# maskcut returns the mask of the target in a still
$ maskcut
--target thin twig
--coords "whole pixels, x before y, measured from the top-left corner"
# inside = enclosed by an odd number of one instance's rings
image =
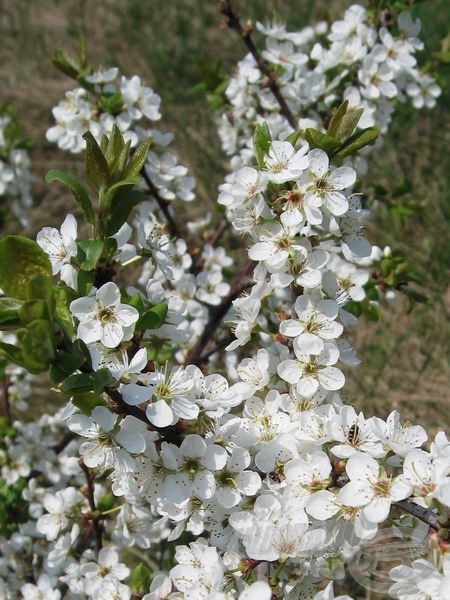
[[[244,267],[242,271],[235,280],[231,287],[229,294],[224,299],[220,305],[212,308],[208,322],[205,327],[202,335],[194,347],[189,353],[185,361],[185,365],[192,364],[199,365],[202,361],[200,360],[203,352],[212,338],[216,330],[222,322],[232,303],[244,290],[249,284],[249,277],[254,269],[255,263],[249,259]]]
[[[226,337],[220,340],[213,346],[202,354],[198,360],[198,364],[202,364],[206,363],[211,356],[231,343],[235,338],[235,334],[231,334]]]
[[[151,194],[156,201],[159,207],[163,213],[166,219],[168,224],[169,230],[171,236],[178,239],[182,237],[182,236],[171,214],[168,206],[168,202],[160,195],[157,188],[150,178],[144,167],[141,172],[143,178],[148,187]]]
[[[10,426],[12,423],[12,419],[10,402],[9,393],[9,388],[11,384],[9,380],[3,379],[1,383],[2,393],[2,401],[4,417],[7,421]]]
[[[408,513],[422,521],[436,531],[446,528],[450,528],[450,522],[443,524],[439,521],[439,515],[431,510],[421,506],[409,499],[393,502],[392,505]],[[342,488],[350,481],[348,477],[344,476],[342,477],[340,473],[332,472],[332,481],[327,489],[334,487]]]
[[[91,519],[95,542],[97,553],[102,549],[102,526],[99,519],[99,516],[95,502],[94,491],[94,476],[89,469],[80,458],[79,463],[86,477],[87,487],[87,498],[92,515]]]
[[[431,510],[423,507],[408,499],[400,501],[394,502],[393,505],[407,512],[418,519],[427,524],[436,531],[440,531],[442,529],[446,526],[439,522],[439,515]],[[447,527],[449,527],[450,523],[448,523]]]
[[[281,114],[285,117],[293,129],[297,129],[299,125],[281,93],[280,88],[277,82],[277,76],[269,70],[268,64],[260,54],[251,37],[252,26],[248,26],[245,28],[241,25],[238,13],[234,11],[231,0],[220,0],[221,7],[221,11],[225,18],[226,25],[231,29],[235,30],[243,40],[247,48],[255,60],[260,71],[267,79],[267,87],[271,90],[279,105]]]

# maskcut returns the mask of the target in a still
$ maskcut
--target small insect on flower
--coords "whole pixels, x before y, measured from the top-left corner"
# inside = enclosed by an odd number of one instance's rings
[[[359,428],[358,424],[355,422],[350,428],[348,432],[347,438],[350,443],[353,444],[357,441],[359,434],[360,429]]]

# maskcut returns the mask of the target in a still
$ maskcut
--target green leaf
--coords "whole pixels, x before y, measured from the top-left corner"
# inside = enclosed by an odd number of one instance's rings
[[[134,190],[125,195],[118,203],[111,207],[111,212],[108,224],[107,235],[110,236],[114,235],[127,220],[132,209],[136,205],[147,200],[147,196],[141,192]]]
[[[85,363],[85,358],[79,354],[65,353],[56,358],[52,364],[50,370],[50,376],[52,381],[57,384],[61,383]]]
[[[360,109],[352,110],[343,116],[341,121],[334,136],[342,143],[345,143],[352,134],[356,127],[361,117],[364,110],[363,108]]]
[[[33,300],[25,301],[22,305],[19,311],[19,316],[23,326],[27,326],[28,325],[37,319],[41,319],[43,320],[50,321],[51,319],[49,312],[47,303],[43,300],[36,299],[38,300]]]
[[[19,311],[23,303],[21,301],[14,299],[4,297],[6,298],[0,298],[0,330],[6,330],[15,329],[22,326],[21,318],[20,320],[19,315]]]
[[[28,324],[22,339],[22,354],[24,358],[25,367],[31,374],[38,374],[48,370],[51,362],[55,356],[55,343],[53,331],[51,324],[46,320],[38,319]]]
[[[291,143],[294,146],[303,132],[303,130],[296,130],[286,137],[284,141]]]
[[[101,190],[105,189],[110,185],[111,181],[108,164],[104,155],[100,147],[91,133],[88,131],[82,136],[86,143],[86,182],[93,191],[98,194]]]
[[[72,192],[75,198],[80,205],[87,220],[91,225],[95,225],[95,214],[90,200],[86,192],[78,181],[70,175],[62,171],[54,169],[48,172],[45,178],[46,183],[50,183],[54,181],[59,181],[68,187]]]
[[[87,271],[92,271],[96,266],[98,262],[102,255],[105,243],[104,240],[85,240],[78,243],[78,247],[82,249],[85,255],[85,259],[79,265],[82,270]]]
[[[23,356],[22,349],[14,345],[3,342],[0,341],[0,355],[4,356],[8,361],[19,366],[26,368],[25,365]]]
[[[318,148],[330,155],[341,145],[341,142],[335,138],[314,129],[308,128],[305,133],[305,140],[309,143],[310,149]]]
[[[77,277],[77,287],[80,297],[88,295],[94,283],[95,278],[93,273],[89,271],[79,270]]]
[[[117,115],[119,113],[123,111],[124,104],[124,100],[121,92],[118,91],[108,95],[101,96],[99,103],[99,109],[103,112],[113,115]]]
[[[107,189],[103,200],[103,204],[102,208],[104,212],[109,214],[111,208],[114,204],[118,202],[128,194],[135,186],[139,185],[142,181],[141,177],[136,176],[122,181],[118,182]]]
[[[373,144],[378,137],[380,132],[379,128],[375,127],[369,127],[351,136],[343,146],[332,156],[336,158],[342,159],[355,153],[362,148],[368,145]]]
[[[106,146],[105,157],[108,163],[110,173],[113,181],[117,181],[124,178],[122,174],[129,156],[129,150],[131,142],[129,140],[126,144],[118,126],[114,125]]]
[[[141,171],[146,161],[147,157],[152,141],[150,138],[141,142],[138,146],[134,152],[123,173],[123,178],[126,179],[137,176]]]
[[[37,299],[44,300],[47,304],[50,312],[53,313],[54,307],[54,298],[53,294],[54,290],[53,281],[48,277],[41,274],[37,274],[30,277],[27,286],[27,294],[29,299]]]
[[[0,287],[6,295],[21,300],[28,300],[28,283],[33,276],[40,275],[52,281],[52,268],[48,256],[40,247],[37,243],[22,236],[7,236],[0,241]]]
[[[256,127],[253,139],[257,162],[260,168],[264,168],[265,164],[264,159],[269,150],[271,143],[271,135],[268,126],[266,122]]]
[[[54,291],[56,304],[55,309],[55,319],[60,328],[67,339],[71,341],[74,336],[75,330],[73,324],[73,319],[69,309],[70,303],[74,300],[78,298],[78,294],[64,282],[59,282]]]
[[[93,410],[98,406],[107,406],[107,405],[103,398],[96,394],[88,392],[83,394],[76,394],[72,397],[71,401],[81,412],[87,416],[91,415]]]
[[[162,303],[155,306],[143,314],[139,319],[136,324],[135,331],[140,331],[152,329],[156,329],[160,327],[164,324],[168,309],[168,305],[163,303]]]
[[[61,51],[56,51],[53,57],[52,61],[55,66],[62,72],[72,78],[76,80],[81,72],[81,67],[79,63],[67,54]]]
[[[61,386],[61,391],[66,394],[70,395],[75,394],[80,394],[92,391],[97,394],[101,393],[108,384],[112,383],[113,379],[107,368],[104,368],[92,373],[87,373],[71,375]]]
[[[336,109],[330,122],[327,130],[327,134],[332,137],[339,138],[338,134],[339,128],[342,122],[342,120],[345,115],[347,111],[348,105],[348,100],[346,100]]]
[[[152,576],[151,572],[143,563],[139,563],[136,567],[133,568],[130,578],[129,585],[133,594],[143,595],[147,593],[150,587]]]

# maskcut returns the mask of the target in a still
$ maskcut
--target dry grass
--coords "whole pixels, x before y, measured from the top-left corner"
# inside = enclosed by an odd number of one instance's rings
[[[45,131],[52,124],[51,109],[72,84],[51,65],[51,56],[56,49],[76,50],[80,32],[87,40],[91,64],[117,65],[128,75],[138,73],[161,94],[163,114],[162,129],[174,131],[179,158],[198,178],[198,198],[201,206],[215,198],[216,188],[226,168],[226,159],[222,155],[205,99],[192,89],[199,80],[198,59],[211,61],[220,56],[226,73],[244,52],[232,33],[220,27],[216,3],[209,0],[185,0],[174,3],[154,0],[0,0],[0,64],[3,101],[10,101],[17,106],[25,135],[36,140],[33,156],[33,166],[37,179],[35,190],[37,205],[33,212],[31,236],[44,225],[60,223],[65,212],[77,210],[69,195],[62,197],[60,188],[43,184],[43,177],[50,168],[62,168],[81,172],[83,158],[68,156],[50,146],[45,139]],[[385,308],[383,322],[376,324],[363,324],[352,340],[363,360],[363,366],[349,374],[347,396],[367,413],[386,415],[394,408],[400,409],[407,419],[429,425],[433,429],[442,426],[447,417],[449,366],[447,360],[449,329],[448,323],[450,295],[445,277],[449,257],[448,242],[448,164],[445,153],[450,137],[447,98],[436,111],[419,113],[399,107],[402,115],[372,167],[371,178],[388,188],[403,180],[409,180],[423,208],[403,224],[396,222],[388,210],[381,206],[371,227],[371,239],[403,252],[422,276],[431,304],[419,307],[406,316],[404,302]],[[293,28],[332,14],[351,3],[342,1],[269,2],[261,0],[241,0],[240,5],[242,15],[261,19],[270,17],[274,8]],[[444,0],[434,0],[428,8],[419,7],[424,14],[427,43],[437,44],[436,26],[444,35],[448,19]]]

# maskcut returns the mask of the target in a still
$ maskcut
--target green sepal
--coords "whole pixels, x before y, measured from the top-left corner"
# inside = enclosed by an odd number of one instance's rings
[[[108,95],[101,96],[98,106],[101,111],[113,115],[115,115],[122,111],[124,106],[124,102],[122,94],[119,91]]]
[[[61,330],[67,339],[70,340],[73,338],[75,331],[73,324],[73,319],[69,309],[70,303],[79,297],[77,292],[70,287],[64,282],[60,280],[54,291],[56,304],[54,317]]]
[[[95,214],[90,200],[86,192],[80,183],[80,182],[70,175],[60,170],[53,169],[48,172],[45,178],[46,183],[50,183],[54,181],[59,181],[69,188],[82,209],[86,219],[91,225],[95,225]]]
[[[309,143],[310,149],[315,149],[317,148],[322,150],[330,156],[334,153],[336,149],[340,147],[341,143],[338,139],[314,129],[308,128],[305,132],[305,140]]]
[[[38,319],[39,320],[51,321],[51,316],[49,313],[48,304],[43,300],[37,299],[23,302],[18,314],[23,326],[27,326],[34,321]]]
[[[84,414],[87,416],[91,415],[93,410],[98,406],[107,406],[107,404],[103,398],[97,394],[90,392],[85,393],[79,393],[74,395],[71,400],[74,405]]]
[[[269,150],[272,141],[270,132],[268,126],[266,122],[256,127],[253,138],[255,152],[258,166],[261,168],[265,167],[264,159]]]
[[[158,347],[154,345],[147,347],[147,351],[148,361],[153,361],[159,365],[163,365],[167,363],[172,357],[174,353],[174,350],[166,346],[162,347]]]
[[[50,377],[53,383],[58,384],[65,380],[86,362],[84,357],[78,354],[67,353],[63,353],[54,360],[50,368]]]
[[[102,255],[105,243],[104,240],[85,240],[77,243],[77,247],[81,249],[84,254],[84,258],[79,262],[80,269],[84,271],[92,271],[96,266],[98,262]],[[77,255],[77,259],[79,258]]]
[[[25,368],[32,374],[38,374],[48,370],[51,362],[55,357],[55,342],[53,330],[48,320],[38,319],[27,325],[26,329],[21,342]]]
[[[28,283],[33,276],[37,275],[41,275],[51,281],[52,279],[52,268],[48,256],[37,243],[22,236],[10,236],[3,238],[0,242],[0,287],[6,295],[21,300],[25,300],[29,299],[28,293],[29,293]]]
[[[292,146],[295,146],[296,143],[300,137],[303,132],[303,130],[296,130],[287,136],[284,141],[288,142],[292,144]]]
[[[168,309],[168,305],[164,303],[156,305],[149,310],[144,313],[139,319],[136,324],[135,331],[141,331],[160,328],[164,324]]]
[[[97,371],[90,373],[75,374],[71,376],[63,382],[60,388],[62,392],[69,395],[76,394],[81,394],[92,391],[96,394],[100,394],[108,384],[112,383],[113,379],[108,369],[104,368]]]
[[[19,311],[24,302],[11,298],[4,297],[0,299],[0,330],[8,330],[15,329],[22,326],[22,322],[19,316]]]
[[[111,207],[111,213],[108,222],[107,235],[110,236],[114,235],[122,226],[127,220],[133,207],[147,200],[147,196],[141,192],[134,190],[127,193],[118,203]]]
[[[122,175],[124,179],[128,179],[136,176],[140,173],[142,169],[145,164],[147,157],[152,142],[151,138],[143,141],[138,145],[126,167]]]
[[[87,131],[82,137],[86,142],[86,181],[89,187],[97,194],[111,185],[111,179],[108,164],[104,155],[100,147],[93,136],[91,132]]]
[[[133,594],[139,595],[143,595],[147,593],[150,587],[152,576],[151,572],[143,563],[139,563],[136,567],[134,567],[131,573],[129,584],[131,590]]]
[[[380,133],[379,127],[369,127],[351,136],[347,141],[333,156],[333,158],[342,159],[355,153],[362,148],[375,142]]]

